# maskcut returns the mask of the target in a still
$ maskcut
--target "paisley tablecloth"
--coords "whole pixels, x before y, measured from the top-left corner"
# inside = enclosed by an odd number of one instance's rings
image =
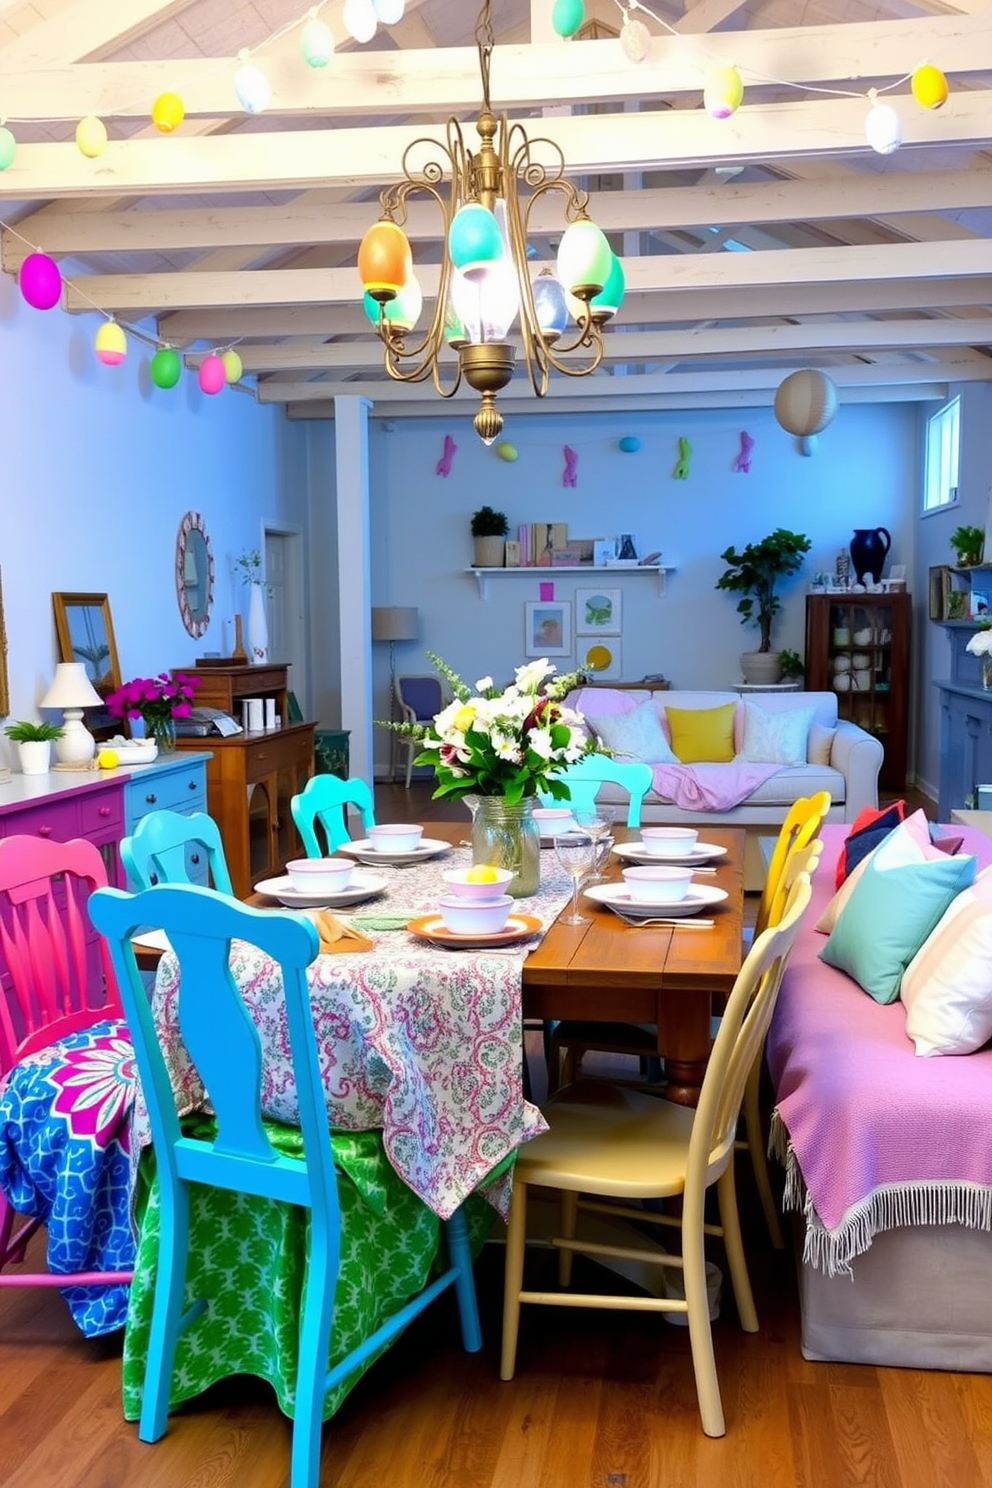
[[[485,951],[453,951],[430,946],[403,930],[367,932],[374,941],[373,951],[318,956],[308,972],[322,1074],[331,1125],[349,1131],[381,1129],[388,1159],[405,1182],[439,1217],[447,1218],[517,1146],[547,1127],[538,1109],[524,1099],[522,1084],[521,967],[543,930],[519,947]],[[236,941],[230,963],[261,1037],[263,1053],[263,1113],[291,1126],[298,1118],[279,968],[255,948]],[[178,964],[171,953],[160,961],[153,997],[154,1013],[180,1115],[206,1106],[205,1092],[183,1044],[178,1024]],[[407,867],[382,867],[389,884],[383,898],[341,914],[358,920],[376,910],[415,916],[433,911],[443,890],[441,870],[471,863],[467,849],[455,849],[444,856]],[[569,884],[549,851],[541,854],[542,883],[537,895],[516,901],[515,909],[550,924],[568,898]],[[505,1174],[489,1187],[486,1197],[505,1214],[511,1179]],[[139,1143],[147,1137],[146,1117],[140,1102],[136,1116]]]

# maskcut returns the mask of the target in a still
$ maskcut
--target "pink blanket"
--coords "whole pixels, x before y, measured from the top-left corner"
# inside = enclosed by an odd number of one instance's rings
[[[783,769],[781,765],[752,763],[735,760],[727,763],[669,764],[652,764],[654,792],[683,809],[702,811],[726,811],[738,805],[770,777]]]
[[[766,1047],[776,1098],[771,1144],[787,1166],[786,1206],[803,1208],[806,1222],[804,1260],[830,1275],[851,1273],[851,1260],[868,1249],[875,1233],[901,1225],[957,1223],[992,1231],[992,1047],[961,1057],[918,1058],[905,1031],[905,1009],[900,1001],[880,1007],[849,978],[816,958],[827,937],[812,928],[832,894],[836,859],[847,828],[839,823],[821,830],[826,847],[815,882],[812,902],[787,968]],[[980,868],[992,861],[992,842],[971,829],[959,829],[966,835],[963,850],[977,854]]]

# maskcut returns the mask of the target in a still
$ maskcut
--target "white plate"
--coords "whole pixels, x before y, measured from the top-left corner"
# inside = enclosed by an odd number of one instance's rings
[[[660,865],[697,866],[726,855],[728,849],[724,846],[697,842],[695,848],[688,852],[679,854],[660,854],[647,852],[640,841],[617,844],[612,851],[621,859],[640,864]]]
[[[411,864],[449,852],[452,845],[440,839],[423,838],[416,849],[404,852],[379,851],[373,845],[370,839],[360,839],[340,845],[335,851],[356,857],[362,862],[368,865],[382,864],[395,865]]]
[[[383,891],[387,886],[387,878],[354,870],[349,884],[345,889],[323,894],[309,894],[294,890],[289,875],[261,881],[254,886],[256,892],[279,900],[287,908],[315,908],[350,905],[362,902]]]
[[[618,909],[631,916],[647,918],[662,917],[666,918],[686,917],[712,907],[728,898],[728,891],[710,885],[692,884],[686,896],[681,900],[650,903],[634,899],[625,885],[608,883],[590,886],[584,890],[585,896],[612,909]]]

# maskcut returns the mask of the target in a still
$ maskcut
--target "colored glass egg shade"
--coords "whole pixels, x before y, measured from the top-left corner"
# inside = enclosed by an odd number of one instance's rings
[[[539,328],[546,339],[551,338],[556,339],[562,335],[568,325],[568,308],[562,286],[556,278],[548,274],[542,274],[533,282],[532,291]]]
[[[593,293],[598,293],[605,285],[612,265],[613,253],[605,234],[590,220],[580,220],[569,225],[562,236],[557,255],[557,275],[567,293],[576,294],[579,289],[587,289],[594,286]]]
[[[102,364],[108,366],[117,366],[123,362],[127,353],[127,345],[125,333],[116,321],[105,321],[97,330],[94,341],[95,354]]]
[[[469,203],[456,212],[449,227],[448,240],[449,256],[454,267],[470,278],[504,255],[504,246],[497,219],[492,211],[478,203]]]
[[[411,272],[406,284],[402,287],[397,295],[383,306],[384,318],[390,326],[398,330],[408,331],[413,329],[419,319],[423,305],[423,296],[420,284],[415,275]],[[378,327],[380,315],[380,305],[367,291],[363,297],[363,307],[366,315],[372,325]]]
[[[185,116],[184,104],[178,95],[173,92],[166,92],[157,97],[152,105],[151,118],[154,126],[161,132],[167,134],[172,132],[180,126]]]
[[[150,365],[150,374],[153,384],[160,389],[166,390],[176,387],[181,374],[181,360],[176,350],[170,347],[160,348],[153,356]]]
[[[396,295],[406,282],[412,270],[412,255],[409,242],[403,230],[396,224],[387,220],[381,220],[368,229],[362,240],[358,255],[358,271],[365,289],[375,300],[388,301]]]
[[[24,300],[35,309],[46,310],[54,307],[60,301],[62,284],[61,275],[57,265],[48,255],[41,253],[31,253],[22,263],[19,274],[19,286]]]
[[[592,297],[589,303],[595,321],[600,324],[612,318],[616,313],[622,302],[625,290],[625,276],[620,259],[614,253],[606,282],[600,292]],[[565,295],[569,310],[577,323],[585,317],[585,303],[573,295]]]

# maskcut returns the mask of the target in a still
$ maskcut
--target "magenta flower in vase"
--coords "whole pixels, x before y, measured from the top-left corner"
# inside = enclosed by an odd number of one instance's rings
[[[132,679],[107,697],[107,707],[115,717],[143,720],[145,736],[154,740],[162,752],[175,748],[175,719],[190,716],[195,690],[200,684],[200,678],[180,673],[161,673],[155,677]]]

